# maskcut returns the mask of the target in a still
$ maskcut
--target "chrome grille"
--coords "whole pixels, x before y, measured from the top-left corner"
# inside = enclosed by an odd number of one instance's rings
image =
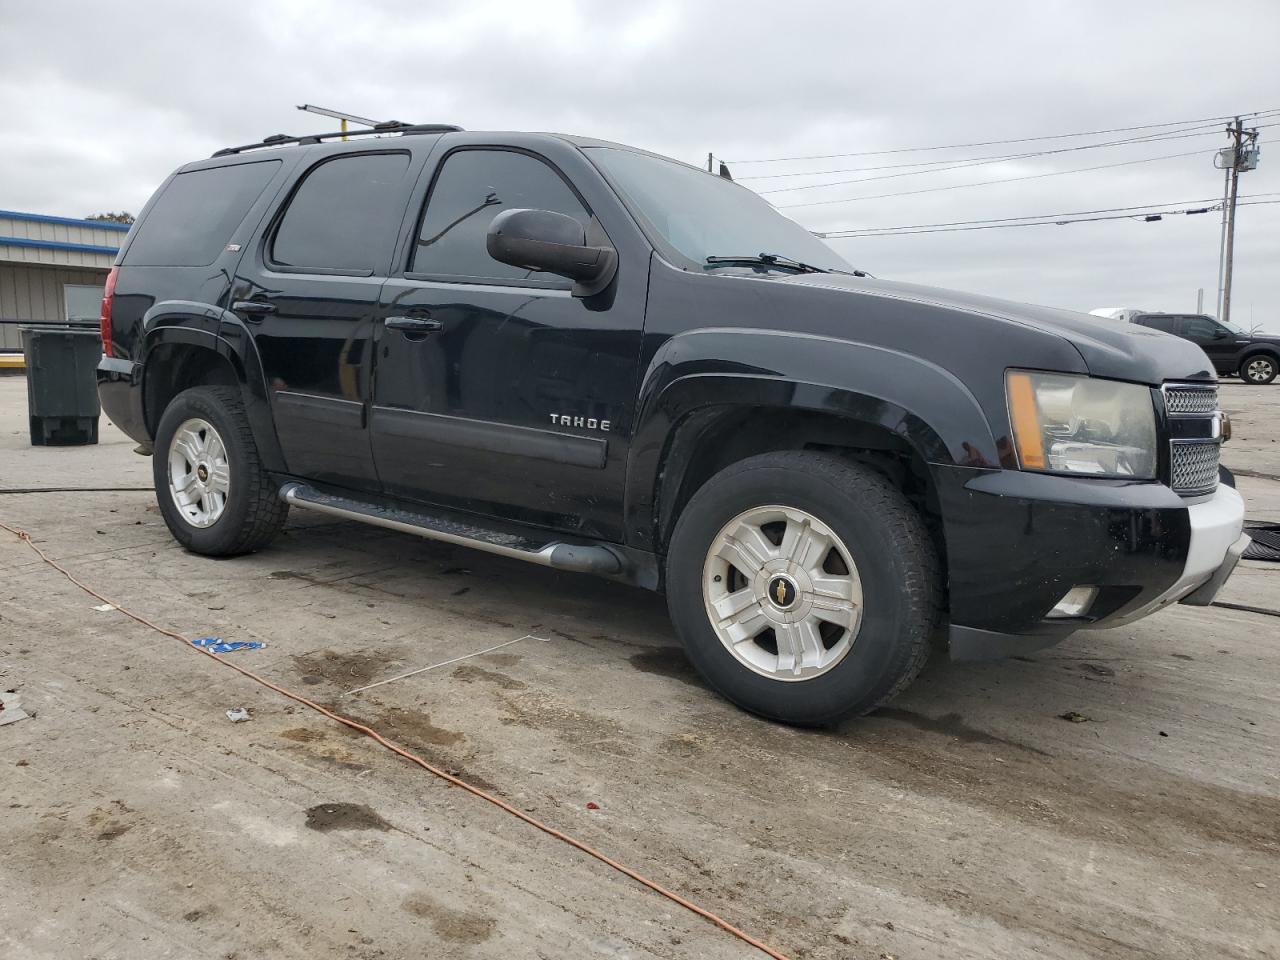
[[[1220,444],[1217,440],[1204,442],[1175,442],[1171,444],[1171,485],[1175,492],[1188,495],[1211,492],[1218,484]]]
[[[1168,483],[1175,492],[1185,496],[1194,496],[1212,492],[1218,484],[1222,416],[1218,406],[1218,388],[1215,383],[1166,383],[1162,388],[1169,434],[1169,466]]]
[[[1171,415],[1190,414],[1211,414],[1218,409],[1218,387],[1205,385],[1205,387],[1175,386],[1166,386],[1163,390],[1167,412]]]

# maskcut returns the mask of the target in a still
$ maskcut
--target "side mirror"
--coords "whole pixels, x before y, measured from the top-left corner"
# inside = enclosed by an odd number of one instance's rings
[[[486,250],[495,260],[517,267],[554,273],[574,280],[573,296],[590,296],[605,289],[612,280],[617,268],[617,253],[608,243],[593,245],[588,243],[586,227],[574,218],[551,211],[532,209],[509,209],[496,216],[489,227],[486,238]]]
[[[1220,339],[1225,339],[1229,336],[1228,332],[1220,327],[1216,327],[1213,334],[1213,339],[1217,340]]]

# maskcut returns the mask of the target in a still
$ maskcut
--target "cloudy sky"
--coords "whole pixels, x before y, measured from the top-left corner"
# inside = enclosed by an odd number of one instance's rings
[[[1280,201],[1280,2],[1237,0],[1226,17],[1207,2],[824,2],[480,2],[260,2],[99,4],[0,0],[0,35],[6,63],[0,74],[0,208],[76,216],[139,207],[170,169],[220,148],[273,134],[327,131],[334,123],[294,108],[306,101],[381,119],[454,122],[471,129],[558,130],[626,142],[699,164],[709,151],[728,160],[736,177],[837,169],[850,172],[741,180],[759,191],[857,178],[864,182],[767,194],[786,213],[814,230],[929,224],[1130,207],[1177,209],[1221,197],[1222,176],[1212,165],[1213,151],[1227,141],[1214,117],[1261,111],[1262,164],[1241,180],[1241,194]],[[1218,213],[1148,222],[1130,220],[846,239],[832,244],[854,264],[884,276],[1087,310],[1101,305],[1193,310],[1201,286],[1211,312],[1217,280]],[[1280,329],[1280,203],[1240,208],[1233,319]],[[923,152],[870,154],[875,151],[1040,137],[1157,124],[1134,132]],[[1154,135],[1160,139],[941,169],[962,162]],[[1036,175],[1159,157],[1154,161],[1046,177]],[[839,154],[859,155],[763,164],[740,161]]]

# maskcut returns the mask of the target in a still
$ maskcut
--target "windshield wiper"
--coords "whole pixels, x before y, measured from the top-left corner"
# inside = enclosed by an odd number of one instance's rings
[[[791,269],[804,273],[820,273],[830,272],[829,270],[776,254],[762,253],[754,255],[728,256],[709,256],[705,258],[705,262],[712,265],[723,264],[753,264]]]
[[[859,269],[847,270],[819,267],[783,256],[765,253],[755,255],[733,256],[708,256],[705,262],[712,265],[738,263],[780,267],[795,270],[802,273],[834,273],[862,278],[869,278],[873,275]]]

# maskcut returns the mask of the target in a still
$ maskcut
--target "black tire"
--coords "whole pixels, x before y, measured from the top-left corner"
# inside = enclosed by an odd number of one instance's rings
[[[691,661],[710,685],[742,708],[771,719],[800,726],[822,726],[869,712],[903,691],[929,660],[931,636],[938,621],[940,578],[936,551],[920,516],[897,488],[873,469],[828,455],[808,452],[782,452],[756,456],[730,466],[709,480],[692,498],[679,517],[669,545],[666,570],[666,590],[671,618]],[[826,672],[805,680],[777,680],[754,671],[729,652],[711,624],[703,596],[704,567],[709,550],[725,524],[745,511],[774,504],[805,510],[839,536],[851,555],[863,586],[862,620],[849,652]]]
[[[193,552],[209,556],[234,556],[256,551],[271,541],[283,526],[288,514],[288,505],[278,498],[276,486],[263,469],[238,389],[226,386],[200,386],[183,391],[172,400],[162,415],[155,439],[153,473],[159,509],[171,533],[178,542]],[[174,436],[182,424],[191,418],[199,418],[212,425],[222,439],[230,472],[229,492],[221,515],[207,527],[194,526],[185,518],[175,502],[169,483],[169,453]]]
[[[1274,356],[1263,353],[1256,353],[1244,358],[1241,362],[1238,374],[1241,380],[1247,384],[1254,385],[1266,385],[1274,381],[1280,369],[1280,364]]]

